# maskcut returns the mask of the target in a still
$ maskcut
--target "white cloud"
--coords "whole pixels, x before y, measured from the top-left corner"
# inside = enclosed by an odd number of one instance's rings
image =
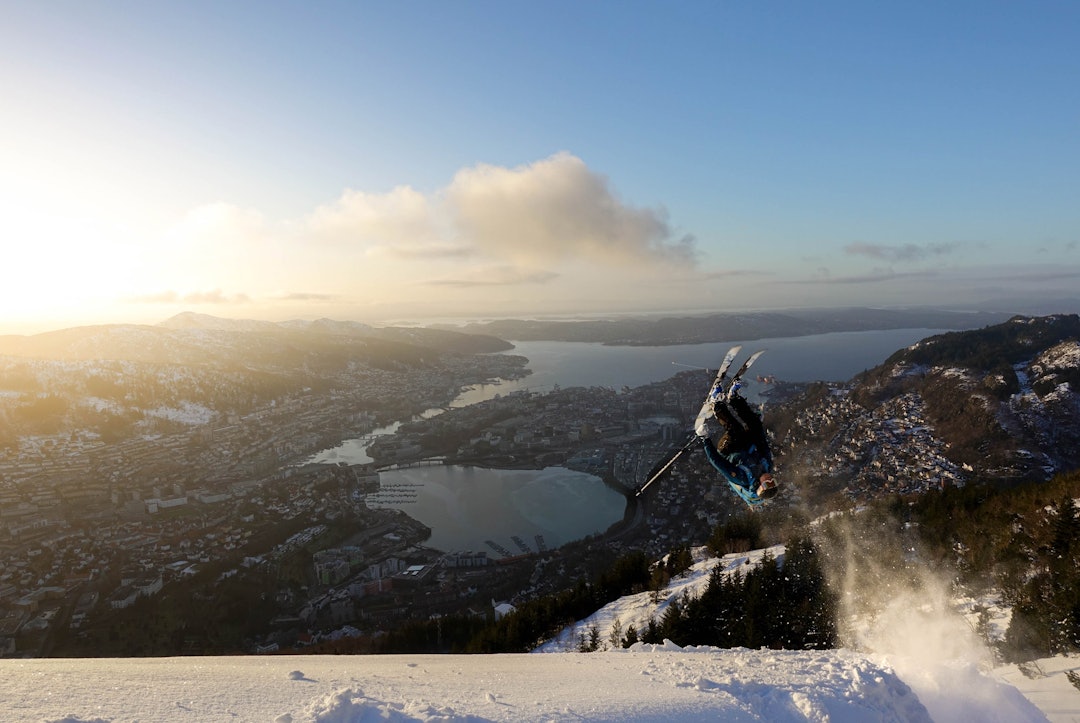
[[[440,237],[437,204],[421,193],[407,186],[400,186],[387,193],[370,193],[348,189],[335,202],[318,207],[308,220],[308,227],[319,238],[371,247],[405,250],[446,242],[445,238]]]
[[[532,164],[511,169],[482,164],[458,172],[446,192],[446,201],[461,237],[491,256],[523,263],[542,264],[565,259],[585,259],[602,263],[637,264],[659,261],[692,264],[697,256],[693,238],[687,237],[673,241],[664,210],[636,208],[622,203],[612,192],[605,178],[589,169],[582,160],[564,152]]]
[[[564,152],[531,164],[512,169],[482,164],[459,171],[444,190],[428,195],[404,185],[384,194],[348,190],[335,202],[319,207],[308,219],[307,227],[316,237],[365,248],[370,255],[403,259],[462,259],[475,256],[498,262],[539,268],[558,261],[577,260],[628,265],[662,262],[692,265],[698,255],[692,237],[674,238],[663,209],[641,209],[623,203],[613,194],[606,179],[588,168],[582,160]]]
[[[452,287],[466,288],[470,287],[545,284],[559,277],[558,273],[541,270],[532,270],[509,266],[496,266],[470,270],[455,277],[439,279],[428,282],[430,285]]]
[[[428,193],[403,185],[382,194],[350,189],[300,218],[270,219],[257,211],[222,202],[206,204],[190,211],[153,244],[143,247],[142,264],[126,297],[146,305],[247,304],[298,315],[316,304],[326,314],[328,303],[345,310],[354,307],[428,306],[443,312],[453,308],[477,309],[512,304],[540,309],[558,305],[582,308],[639,305],[641,284],[669,272],[695,274],[697,251],[693,238],[675,238],[663,209],[635,207],[620,200],[603,177],[573,155],[562,153],[514,169],[481,164],[459,171],[444,188]],[[669,284],[653,292],[665,298],[676,291]]]
[[[162,292],[135,297],[131,300],[138,303],[157,304],[212,305],[226,305],[245,304],[251,301],[250,297],[244,293],[228,294],[219,289],[214,289],[207,291],[195,291],[183,293],[172,290],[167,290]]]
[[[190,211],[166,233],[166,239],[170,242],[190,247],[194,246],[218,247],[222,244],[234,245],[238,242],[252,241],[266,233],[265,224],[262,214],[255,210],[242,208],[225,202],[215,202],[196,207]]]

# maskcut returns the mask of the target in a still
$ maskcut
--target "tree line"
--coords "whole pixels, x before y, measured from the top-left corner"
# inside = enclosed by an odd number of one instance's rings
[[[578,643],[578,650],[586,652],[606,647],[628,647],[638,642],[662,643],[666,638],[680,645],[712,645],[720,647],[827,648],[836,645],[835,601],[828,589],[817,549],[808,537],[789,539],[783,558],[766,557],[760,565],[726,575],[720,566],[714,569],[702,594],[696,597],[686,594],[669,602],[661,616],[651,619],[641,628],[616,622],[612,630],[587,629]],[[642,551],[628,552],[594,580],[581,579],[564,591],[528,600],[499,620],[448,616],[436,620],[412,621],[382,638],[378,652],[509,653],[531,651],[566,627],[585,618],[613,600],[626,595],[652,592],[657,603],[663,587],[694,564],[688,545],[678,545],[660,561],[653,564]],[[709,542],[710,553],[721,555],[737,547],[743,551],[763,546],[759,525],[749,518],[733,520],[715,528]]]
[[[993,643],[1004,660],[1017,663],[1039,657],[1080,652],[1080,507],[1080,470],[1058,475],[1046,482],[1031,482],[1010,489],[982,483],[928,494],[910,502],[901,518],[917,525],[929,559],[951,566],[968,590],[999,590],[1003,602],[1012,608],[1012,618],[1003,640]]]

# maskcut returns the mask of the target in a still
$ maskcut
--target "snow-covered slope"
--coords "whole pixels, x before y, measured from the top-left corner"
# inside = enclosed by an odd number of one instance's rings
[[[740,721],[860,723],[866,721],[961,723],[1021,723],[1080,720],[1080,695],[1066,674],[1080,665],[1065,657],[1019,668],[1012,666],[990,670],[960,616],[943,615],[942,602],[922,589],[919,603],[910,603],[901,591],[890,590],[890,606],[861,627],[857,641],[868,650],[788,651],[704,648],[638,644],[629,649],[582,653],[552,651],[575,649],[580,632],[595,625],[605,631],[615,620],[641,627],[683,591],[700,592],[716,564],[728,570],[759,562],[766,553],[782,559],[783,547],[715,559],[699,555],[691,570],[674,580],[657,602],[649,592],[620,599],[571,627],[543,649],[551,654],[488,655],[298,656],[76,660],[0,660],[0,720],[91,723],[99,721],[253,721],[347,723],[366,721]]]
[[[0,695],[4,721],[192,721],[354,722],[379,720],[406,721],[810,721],[824,722],[909,721],[1021,723],[1048,719],[1015,688],[963,667],[949,669],[928,704],[921,689],[909,685],[883,660],[849,651],[768,651],[702,649],[638,645],[627,651],[584,654],[457,656],[303,656],[73,660],[0,660]],[[1080,695],[1066,683],[1050,691],[1043,682],[1039,702],[1059,720],[1074,720],[1080,713]],[[1017,675],[1014,683],[1036,682]]]
[[[688,571],[672,579],[662,594],[656,595],[652,592],[644,592],[623,597],[608,604],[589,617],[565,629],[552,640],[538,648],[535,652],[544,653],[577,651],[582,635],[587,636],[594,626],[600,633],[601,649],[613,647],[608,643],[613,627],[626,631],[632,625],[639,633],[644,631],[651,617],[659,621],[670,604],[687,593],[692,597],[698,597],[706,587],[712,570],[719,565],[727,575],[746,565],[759,565],[766,554],[776,560],[782,560],[785,546],[779,545],[767,549],[727,555],[722,558],[707,557],[704,547],[693,550],[694,563]]]

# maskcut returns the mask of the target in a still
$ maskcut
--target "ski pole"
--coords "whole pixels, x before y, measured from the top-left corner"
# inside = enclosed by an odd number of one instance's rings
[[[682,447],[654,474],[638,489],[635,496],[641,496],[647,487],[662,476],[676,461],[698,441],[698,437],[695,435],[688,440],[686,444]]]

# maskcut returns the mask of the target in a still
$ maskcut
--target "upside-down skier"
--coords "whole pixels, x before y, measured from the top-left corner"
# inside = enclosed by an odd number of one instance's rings
[[[635,493],[639,497],[669,470],[680,457],[694,446],[701,446],[710,463],[718,470],[735,493],[753,508],[776,495],[778,488],[773,476],[774,466],[767,435],[761,417],[739,393],[742,376],[765,350],[757,351],[746,360],[729,381],[727,371],[742,347],[738,345],[730,349],[725,356],[695,421],[694,432],[685,444],[654,470],[646,481]],[[714,444],[710,427],[718,423],[723,430],[718,444]]]
[[[726,392],[721,388],[717,395],[709,394],[695,423],[695,432],[707,458],[733,488],[748,504],[757,505],[777,494],[778,488],[773,475],[773,460],[766,431],[760,416],[738,392],[740,384],[734,381]],[[709,427],[712,420],[717,421],[724,431],[717,444],[713,442]]]

